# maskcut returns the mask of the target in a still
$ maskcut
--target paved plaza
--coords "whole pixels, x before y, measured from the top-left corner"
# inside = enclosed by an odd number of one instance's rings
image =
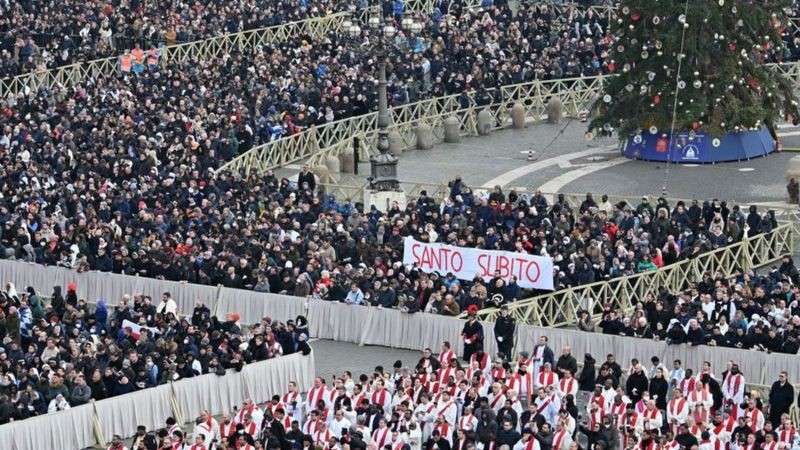
[[[507,190],[517,187],[540,188],[546,192],[584,193],[630,195],[659,195],[665,185],[670,197],[691,198],[717,198],[742,202],[784,202],[786,198],[784,177],[789,159],[797,154],[788,151],[746,161],[703,165],[670,164],[667,172],[667,164],[632,160],[620,156],[616,137],[588,141],[584,138],[586,124],[575,121],[559,125],[541,124],[531,125],[524,129],[497,131],[487,137],[464,138],[460,144],[439,144],[431,150],[412,150],[404,152],[400,159],[399,178],[404,181],[436,183],[446,182],[459,173],[468,185],[475,187],[501,185]],[[786,127],[779,130],[784,148],[800,148],[800,128]],[[295,175],[299,166],[295,165],[277,172],[282,176]],[[361,163],[360,170],[362,176],[369,173],[369,163]],[[534,152],[534,161],[529,161],[527,153],[531,148]]]
[[[312,340],[310,344],[314,351],[316,374],[330,381],[333,375],[340,376],[344,370],[350,370],[354,378],[358,378],[360,374],[371,374],[376,366],[382,365],[385,371],[391,372],[394,361],[401,360],[404,366],[414,367],[421,357],[421,350],[415,351],[376,346],[361,346],[351,343],[338,342],[329,340]]]

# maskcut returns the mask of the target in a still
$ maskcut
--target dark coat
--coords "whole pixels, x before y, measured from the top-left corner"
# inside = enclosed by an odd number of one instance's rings
[[[502,317],[501,316],[496,319],[494,329],[495,337],[503,337],[504,342],[513,342],[515,327],[515,323],[514,319],[509,316]]]
[[[626,393],[632,402],[638,402],[642,397],[642,393],[649,388],[649,382],[647,377],[643,371],[638,373],[632,373],[628,378],[626,382]]]
[[[570,371],[574,375],[577,371],[578,367],[576,359],[571,355],[561,355],[558,359],[556,364],[556,368],[560,370],[566,370]]]
[[[655,378],[655,377],[650,380],[649,390],[651,397],[656,399],[656,404],[658,409],[665,410],[667,406],[667,402],[669,386],[667,380],[664,378]]]
[[[579,390],[584,391],[593,391],[595,384],[596,373],[595,360],[590,356],[592,355],[587,355],[584,362],[584,366],[578,378]]]
[[[775,416],[780,419],[781,414],[790,412],[789,411],[795,396],[793,386],[788,382],[781,384],[780,381],[775,381],[772,386],[769,393],[770,415],[770,420],[774,421]]]

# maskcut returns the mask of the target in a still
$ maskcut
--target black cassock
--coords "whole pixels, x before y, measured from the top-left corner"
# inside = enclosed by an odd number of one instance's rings
[[[465,323],[462,332],[462,338],[464,342],[463,360],[469,361],[471,356],[479,349],[483,348],[484,333],[482,325],[477,320],[471,319]]]

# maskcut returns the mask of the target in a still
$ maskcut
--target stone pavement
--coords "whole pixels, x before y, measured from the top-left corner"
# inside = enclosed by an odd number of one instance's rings
[[[362,374],[371,374],[378,365],[383,366],[384,370],[391,372],[394,361],[401,360],[404,366],[412,367],[416,365],[421,356],[421,350],[414,351],[375,346],[360,346],[356,344],[339,342],[328,340],[312,340],[310,344],[314,351],[316,374],[329,381],[333,375],[340,376],[344,370],[349,370],[356,379]]]
[[[464,138],[460,144],[439,144],[433,150],[407,150],[400,158],[399,177],[402,181],[436,183],[445,183],[459,173],[468,185],[474,187],[500,185],[506,190],[517,187],[530,189],[541,188],[547,192],[557,192],[629,195],[659,195],[665,185],[670,196],[692,198],[718,198],[743,202],[784,202],[786,197],[784,175],[789,159],[796,153],[785,152],[747,161],[706,165],[689,165],[671,164],[667,172],[667,164],[628,160],[619,156],[616,137],[585,141],[586,124],[574,120],[561,125],[539,124],[520,130],[497,131],[487,137]],[[780,129],[784,147],[800,147],[800,133],[797,128]],[[297,165],[277,171],[280,176],[295,176]],[[369,163],[361,163],[360,168],[362,176],[369,172]],[[529,148],[536,151],[533,162],[526,159]]]

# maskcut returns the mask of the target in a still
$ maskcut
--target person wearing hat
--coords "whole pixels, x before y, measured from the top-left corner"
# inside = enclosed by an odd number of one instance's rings
[[[48,413],[52,413],[54,412],[67,410],[72,408],[69,404],[62,393],[58,393],[54,399],[50,403],[48,407]]]
[[[495,337],[497,344],[498,351],[501,352],[505,361],[510,361],[512,356],[514,335],[516,326],[515,321],[509,314],[508,305],[506,303],[500,307],[500,316],[496,318],[494,329]]]
[[[468,310],[468,317],[463,327],[461,336],[464,343],[463,360],[469,362],[473,354],[479,349],[483,350],[483,342],[484,336],[482,324],[477,319],[477,307],[470,307]]]

